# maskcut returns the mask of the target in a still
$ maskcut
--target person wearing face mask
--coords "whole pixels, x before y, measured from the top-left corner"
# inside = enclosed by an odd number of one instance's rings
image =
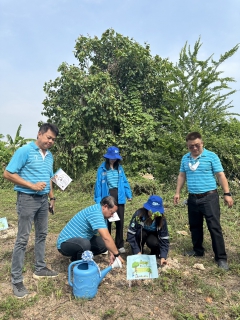
[[[107,150],[107,153],[102,156],[106,159],[99,167],[97,171],[96,181],[94,191],[94,199],[96,203],[100,203],[103,197],[110,195],[114,197],[117,201],[118,207],[117,213],[120,219],[121,220],[115,221],[116,227],[115,243],[117,248],[120,253],[125,253],[123,234],[124,222],[124,207],[126,200],[131,201],[132,199],[132,192],[128,181],[123,168],[120,164],[121,157],[118,148],[114,146],[110,146]],[[113,223],[108,221],[108,230],[111,235],[111,224]]]
[[[151,249],[150,255],[156,255],[156,259],[160,259],[160,264],[163,265],[167,264],[167,257],[169,249],[169,236],[167,224],[164,214],[163,199],[157,195],[153,195],[149,197],[146,203],[144,203],[142,208],[138,209],[133,215],[128,228],[127,236],[127,240],[131,247],[133,254],[142,254],[145,244]]]
[[[217,191],[216,177],[223,190],[224,201],[230,209],[233,205],[233,200],[229,188],[228,182],[225,175],[219,158],[215,153],[208,150],[203,147],[203,141],[200,132],[190,132],[186,138],[186,142],[189,152],[183,156],[181,161],[180,172],[178,176],[176,191],[174,198],[174,204],[179,204],[180,192],[186,180],[189,194],[187,203],[188,205],[188,216],[192,240],[193,246],[193,250],[185,252],[185,256],[193,256],[198,257],[204,255],[203,238],[203,219],[205,218],[212,241],[212,246],[215,256],[215,260],[219,267],[227,271],[229,269],[227,261],[227,257],[220,221],[220,212],[219,195]]]

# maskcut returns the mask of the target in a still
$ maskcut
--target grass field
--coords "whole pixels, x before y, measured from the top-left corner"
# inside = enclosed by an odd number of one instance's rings
[[[209,233],[205,226],[204,244],[206,251],[205,258],[191,258],[183,256],[184,250],[191,249],[191,240],[188,228],[187,209],[184,204],[173,206],[174,186],[161,185],[156,193],[163,197],[170,234],[169,268],[160,271],[159,279],[149,280],[136,280],[130,284],[126,279],[126,268],[113,270],[105,278],[99,286],[97,295],[93,300],[75,299],[72,294],[72,288],[68,285],[67,272],[69,260],[58,253],[55,245],[58,234],[75,213],[93,203],[92,192],[86,193],[78,191],[77,182],[74,186],[64,191],[56,190],[56,211],[54,215],[49,215],[49,234],[47,239],[46,260],[48,266],[59,272],[59,277],[55,279],[36,281],[31,277],[34,270],[34,233],[32,231],[26,253],[23,272],[25,285],[33,293],[24,299],[16,299],[12,294],[10,274],[11,259],[17,225],[17,216],[15,208],[16,194],[12,189],[0,189],[0,217],[7,217],[9,229],[14,231],[4,238],[4,231],[0,231],[0,319],[4,320],[13,319],[56,319],[60,320],[85,319],[95,320],[114,319],[161,319],[169,320],[174,319],[181,320],[240,319],[240,247],[239,243],[240,233],[240,197],[239,184],[231,183],[231,189],[234,194],[235,203],[233,209],[227,209],[221,197],[221,220],[230,267],[230,271],[226,272],[218,268],[214,261]],[[132,214],[149,198],[147,194],[134,195],[132,203],[127,203],[125,213],[125,234]],[[108,257],[102,255],[95,258],[101,269],[106,268],[108,264]],[[122,256],[126,260],[127,255],[132,253],[127,242],[125,246],[127,253]],[[196,263],[204,265],[204,270],[200,270],[193,267]],[[185,200],[187,195],[183,193],[181,201]],[[182,235],[180,231],[185,231],[188,235]],[[219,190],[220,196],[223,191]]]

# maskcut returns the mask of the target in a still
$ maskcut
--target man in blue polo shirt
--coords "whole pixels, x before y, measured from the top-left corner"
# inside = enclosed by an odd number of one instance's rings
[[[186,140],[187,146],[190,152],[184,155],[181,162],[180,171],[177,182],[176,192],[174,198],[174,204],[180,203],[179,202],[181,190],[186,180],[189,194],[188,201],[188,216],[193,246],[193,250],[185,253],[188,256],[204,256],[203,237],[203,216],[205,218],[212,241],[212,246],[215,256],[215,260],[221,269],[228,270],[227,256],[225,251],[225,247],[220,220],[220,211],[219,196],[217,190],[216,176],[224,192],[224,202],[228,205],[229,209],[233,204],[232,196],[229,190],[228,182],[224,173],[219,157],[214,153],[204,148],[201,134],[197,132],[192,132],[187,135]]]
[[[88,207],[80,211],[68,222],[59,235],[57,241],[57,249],[62,255],[71,257],[71,261],[81,260],[82,254],[84,251],[89,250],[95,255],[103,253],[107,250],[110,252],[110,263],[112,264],[117,256],[123,262],[119,252],[107,228],[107,219],[113,216],[114,212],[118,210],[117,202],[113,196],[106,196],[101,200],[100,204],[96,204]]]
[[[54,198],[50,179],[53,175],[53,158],[51,153],[48,149],[52,147],[58,134],[58,129],[54,124],[45,123],[40,127],[36,141],[23,146],[16,151],[9,163],[4,172],[4,177],[15,184],[14,189],[17,193],[18,232],[13,252],[11,274],[14,295],[19,298],[27,296],[29,292],[24,286],[22,272],[26,248],[33,222],[35,227],[35,270],[33,277],[37,279],[44,277],[56,277],[58,273],[47,268],[45,262],[45,247],[48,225],[48,197],[49,195],[52,211],[54,207],[55,198]]]

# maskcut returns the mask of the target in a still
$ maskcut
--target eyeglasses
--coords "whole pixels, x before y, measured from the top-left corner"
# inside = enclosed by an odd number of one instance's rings
[[[189,145],[188,148],[191,149],[197,148],[197,149],[201,147],[201,144],[198,143],[198,144]]]

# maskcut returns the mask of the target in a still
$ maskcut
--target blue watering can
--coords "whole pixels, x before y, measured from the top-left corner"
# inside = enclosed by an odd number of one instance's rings
[[[108,272],[117,267],[122,267],[121,261],[117,257],[113,264],[105,269],[101,271],[96,263],[92,259],[93,255],[91,251],[85,251],[82,255],[82,260],[75,261],[71,263],[68,267],[68,281],[69,285],[73,287],[73,293],[76,298],[84,298],[89,299],[94,298],[97,293],[97,290],[99,285]]]

